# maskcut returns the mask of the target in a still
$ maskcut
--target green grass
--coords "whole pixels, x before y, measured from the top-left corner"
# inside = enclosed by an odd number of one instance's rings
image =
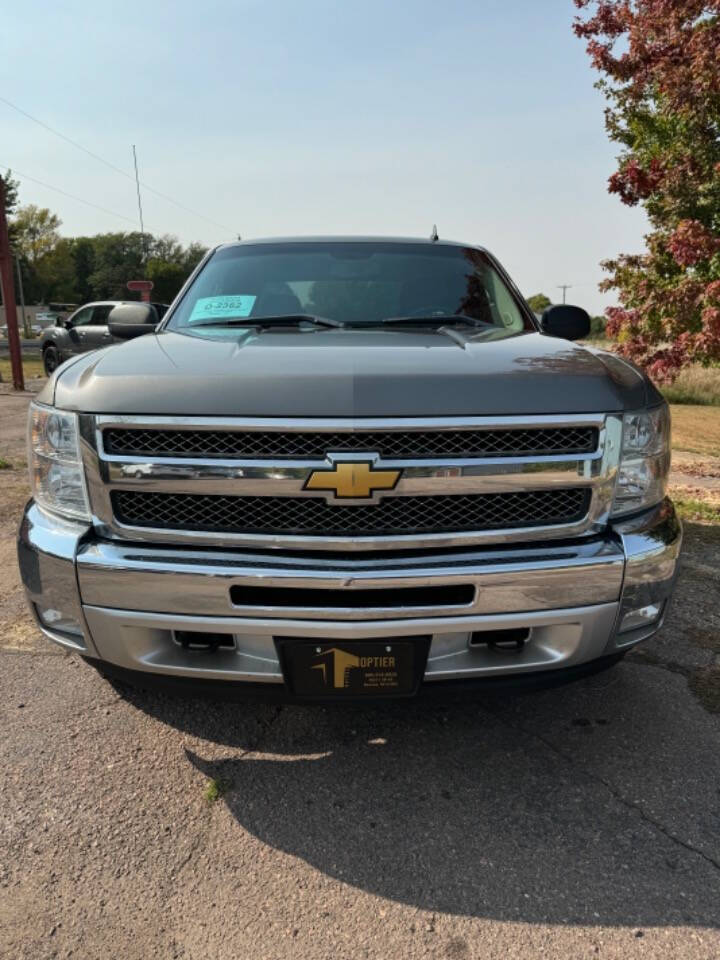
[[[702,367],[698,365],[691,365],[683,370],[672,384],[661,386],[661,391],[670,404],[687,404],[703,406],[720,406],[720,367]]]
[[[0,457],[0,470],[8,469],[12,469],[12,464],[8,461],[2,457]]]
[[[38,377],[44,377],[45,375],[40,354],[36,356],[23,358],[23,370],[25,379],[28,380]],[[4,383],[12,383],[12,375],[11,366],[9,358],[0,358],[0,375]]]
[[[703,501],[691,498],[685,499],[673,497],[674,503],[681,516],[688,521],[701,522],[720,525],[720,506],[707,503]]]
[[[204,792],[204,800],[210,805],[214,804],[226,791],[226,785],[222,780],[211,779],[208,784]]]
[[[716,407],[695,405],[672,405],[671,409],[672,419],[672,449],[711,457],[720,457],[720,411]]]

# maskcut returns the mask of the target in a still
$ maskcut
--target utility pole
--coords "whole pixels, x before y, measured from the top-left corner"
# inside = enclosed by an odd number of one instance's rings
[[[136,148],[134,144],[132,145],[134,164],[137,196],[139,213],[140,227],[143,246],[146,262],[147,260],[147,247],[144,228],[139,178],[136,152]]]
[[[563,292],[563,304],[566,304],[566,292],[567,290],[572,288],[572,285],[566,284],[562,285],[558,285],[558,288],[562,290]]]
[[[5,210],[5,185],[0,177],[0,286],[2,290],[10,355],[14,390],[24,391],[24,383],[20,341],[17,320],[17,315],[12,270],[12,258],[9,241],[7,221]]]
[[[26,339],[30,339],[31,333],[26,314],[23,283],[20,262],[20,257],[18,253],[15,254],[15,261],[17,270],[18,288],[20,299],[21,310],[24,334]]]

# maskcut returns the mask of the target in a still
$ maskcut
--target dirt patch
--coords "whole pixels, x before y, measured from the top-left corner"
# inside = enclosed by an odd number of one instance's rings
[[[710,456],[706,456],[679,451],[673,451],[673,470],[688,476],[699,477],[703,477],[720,478],[720,457]]]
[[[0,384],[0,459],[10,464],[12,469],[26,465],[26,447],[27,413],[29,403],[32,398],[32,394],[28,392],[21,394],[7,389],[8,384]]]
[[[34,652],[41,652],[45,654],[57,652],[57,655],[62,656],[62,651],[48,650],[48,645],[29,613],[26,611],[18,614],[14,620],[5,624],[0,639],[0,649],[4,652],[29,653]]]
[[[19,522],[24,506],[30,495],[28,478],[24,471],[9,470],[4,472],[0,478],[2,482],[2,491],[0,497],[0,530],[7,524],[15,528]]]
[[[3,626],[0,638],[0,648],[19,651],[36,649],[47,646],[29,613],[18,570],[16,546],[17,532],[24,506],[29,497],[29,482],[26,464],[26,434],[27,408],[30,398],[29,394],[4,393],[0,391],[0,458],[7,466],[0,471],[0,569],[3,579],[0,594],[0,622]]]
[[[672,470],[670,476],[670,491],[672,496],[686,500],[694,500],[711,507],[720,507],[720,421],[720,407],[672,406],[673,434]]]

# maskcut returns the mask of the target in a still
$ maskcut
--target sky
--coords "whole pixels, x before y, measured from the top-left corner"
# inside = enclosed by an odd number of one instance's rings
[[[428,236],[436,223],[440,237],[487,246],[501,261],[527,296],[540,291],[560,300],[559,284],[573,284],[567,298],[597,314],[614,299],[597,291],[601,259],[641,249],[646,226],[643,211],[628,209],[606,191],[618,147],[609,143],[604,129],[603,102],[582,43],[572,34],[573,0],[302,0],[228,0],[224,2],[92,2],[29,0],[4,6],[0,30],[0,96],[130,175],[136,144],[141,181],[184,207],[142,189],[146,229],[209,245],[231,239],[283,235],[352,234]],[[139,228],[134,180],[100,163],[0,101],[0,170],[11,166],[21,183],[20,202],[48,206],[61,217],[64,236]],[[29,177],[106,209],[105,213],[31,181]]]

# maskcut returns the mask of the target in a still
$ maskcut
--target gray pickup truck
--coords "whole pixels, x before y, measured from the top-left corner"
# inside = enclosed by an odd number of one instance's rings
[[[119,305],[108,319],[112,335],[128,342],[70,359],[57,370],[30,408],[29,457],[33,491],[19,530],[19,566],[32,610],[43,633],[111,676],[184,689],[311,700],[408,696],[420,691],[556,683],[611,665],[661,626],[671,598],[682,532],[666,490],[671,457],[668,407],[647,377],[617,355],[571,342],[588,334],[588,314],[574,307],[551,306],[538,321],[500,265],[485,249],[430,239],[310,238],[244,242],[219,246],[203,260],[160,323],[142,303]]]

